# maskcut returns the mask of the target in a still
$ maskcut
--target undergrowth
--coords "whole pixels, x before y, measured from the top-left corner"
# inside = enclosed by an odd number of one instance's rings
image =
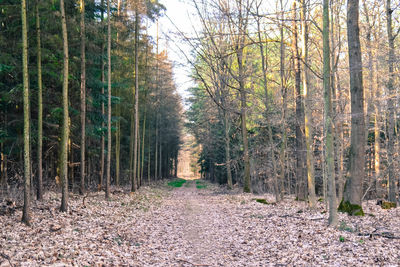
[[[168,182],[168,186],[175,187],[175,188],[182,187],[183,184],[186,183],[186,180],[182,179],[179,178],[179,179],[174,180],[170,182]]]
[[[205,189],[207,186],[204,181],[198,180],[196,180],[196,188],[199,189]]]

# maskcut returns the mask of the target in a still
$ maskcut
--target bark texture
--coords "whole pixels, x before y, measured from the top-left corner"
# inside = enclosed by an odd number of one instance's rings
[[[359,0],[348,0],[347,7],[347,27],[348,49],[349,58],[350,80],[351,104],[351,136],[350,159],[350,173],[345,186],[344,201],[353,204],[361,206],[362,193],[362,186],[365,173],[364,167],[365,163],[365,132],[364,109],[364,99],[362,73],[362,69],[361,50],[359,32]]]

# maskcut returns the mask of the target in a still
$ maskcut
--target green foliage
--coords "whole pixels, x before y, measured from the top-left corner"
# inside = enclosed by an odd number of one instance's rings
[[[397,206],[395,202],[389,202],[383,201],[381,205],[382,209],[387,209],[396,208]]]
[[[256,202],[263,204],[271,204],[267,202],[266,199],[255,199]]]
[[[181,178],[177,179],[176,179],[170,182],[168,182],[168,186],[174,187],[177,188],[182,187],[183,184],[187,182],[187,180],[183,179],[179,179]]]
[[[338,211],[347,213],[352,216],[363,216],[365,215],[363,210],[361,206],[356,204],[352,204],[348,201],[346,201],[342,200],[338,208]]]
[[[345,237],[341,236],[339,236],[339,241],[341,242],[345,242]]]
[[[196,188],[199,189],[204,189],[208,186],[207,185],[204,181],[200,180],[196,180]]]

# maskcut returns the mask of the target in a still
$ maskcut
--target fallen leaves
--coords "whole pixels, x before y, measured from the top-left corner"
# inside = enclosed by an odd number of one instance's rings
[[[197,189],[195,183],[189,181],[187,185],[172,189],[166,186],[144,187],[134,194],[129,194],[129,189],[113,194],[110,201],[104,200],[104,193],[95,193],[86,198],[85,208],[82,204],[82,197],[74,195],[70,199],[70,213],[61,213],[58,209],[60,195],[52,192],[46,193],[44,202],[33,203],[32,226],[28,227],[19,222],[21,218],[21,211],[17,210],[14,214],[0,217],[0,266],[38,266],[43,265],[66,266],[78,265],[99,266],[247,266],[306,265],[345,266],[400,265],[400,240],[393,238],[400,235],[399,209],[384,210],[372,203],[364,203],[364,211],[374,216],[350,217],[345,214],[339,214],[340,224],[337,229],[327,227],[327,215],[324,211],[323,203],[319,203],[316,210],[308,210],[304,204],[287,198],[277,205],[265,205],[258,203],[253,199],[264,199],[269,203],[273,202],[273,196],[267,195],[258,196],[231,191],[207,183],[207,188]]]

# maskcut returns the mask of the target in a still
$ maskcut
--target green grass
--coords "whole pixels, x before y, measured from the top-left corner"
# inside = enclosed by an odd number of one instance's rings
[[[255,198],[256,202],[264,204],[270,204],[265,200],[267,199],[256,199]]]
[[[196,180],[196,188],[199,189],[205,189],[207,186],[204,181],[200,180]]]
[[[170,182],[168,182],[168,185],[172,187],[179,188],[177,187],[182,187],[183,184],[186,183],[186,180],[182,179],[177,179],[175,180],[174,180]]]

